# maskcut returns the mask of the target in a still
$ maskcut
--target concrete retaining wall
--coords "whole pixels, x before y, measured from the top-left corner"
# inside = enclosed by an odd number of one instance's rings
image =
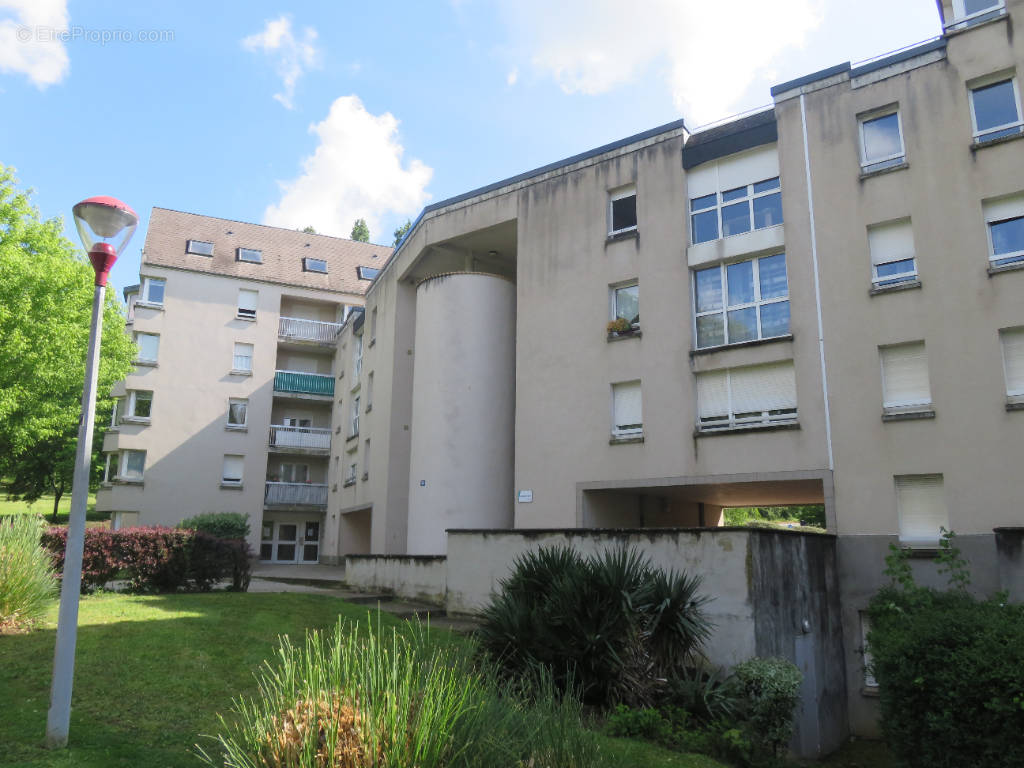
[[[368,591],[385,591],[399,597],[441,605],[445,602],[446,586],[446,558],[442,556],[397,556],[375,555],[348,555],[345,559],[345,580],[350,587]]]

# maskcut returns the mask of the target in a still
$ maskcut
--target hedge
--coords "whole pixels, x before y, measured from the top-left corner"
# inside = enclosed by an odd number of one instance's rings
[[[88,592],[117,577],[127,580],[130,589],[144,592],[210,591],[216,582],[230,578],[233,590],[244,591],[248,589],[251,574],[250,563],[251,551],[246,542],[240,539],[222,539],[199,531],[154,527],[138,527],[112,531],[104,529],[86,529],[82,569],[82,592]],[[53,558],[55,567],[62,575],[67,533],[67,528],[52,527],[43,534],[42,542]]]

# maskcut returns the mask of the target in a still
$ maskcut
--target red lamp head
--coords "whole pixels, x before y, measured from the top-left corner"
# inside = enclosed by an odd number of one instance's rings
[[[117,258],[134,233],[138,223],[138,216],[128,205],[114,198],[106,196],[91,197],[73,206],[73,214],[80,237],[87,250],[96,274],[96,285],[106,285],[109,272]]]

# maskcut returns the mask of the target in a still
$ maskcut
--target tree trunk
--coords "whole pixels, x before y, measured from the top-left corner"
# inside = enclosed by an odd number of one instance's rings
[[[60,485],[52,484],[54,492],[54,502],[52,516],[52,524],[58,524],[58,511],[59,503],[63,494],[63,482]]]

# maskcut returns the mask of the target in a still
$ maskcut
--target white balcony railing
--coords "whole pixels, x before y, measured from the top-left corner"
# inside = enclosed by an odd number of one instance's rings
[[[279,337],[283,339],[294,340],[333,343],[343,325],[336,323],[281,316],[279,322]]]
[[[331,429],[304,427],[298,427],[279,425],[270,425],[269,446],[276,448],[289,448],[330,450],[331,438]]]
[[[327,484],[271,482],[266,482],[265,505],[314,506],[325,507],[327,503]]]

